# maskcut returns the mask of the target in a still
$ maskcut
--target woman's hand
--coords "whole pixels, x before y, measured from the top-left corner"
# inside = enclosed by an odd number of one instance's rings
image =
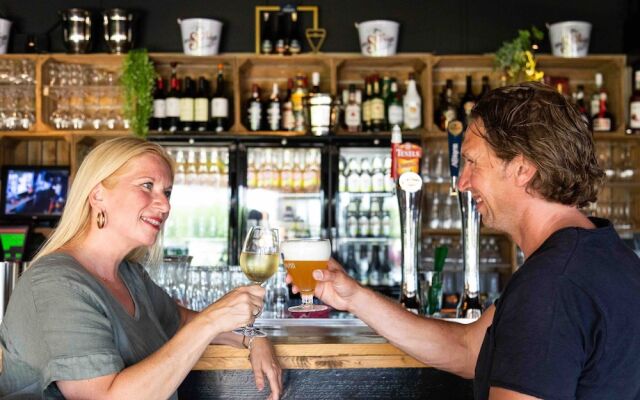
[[[227,332],[246,325],[253,322],[262,309],[263,305],[263,298],[265,294],[265,289],[257,285],[246,286],[238,287],[225,295],[217,301],[206,308],[199,315],[206,318],[221,332]]]
[[[281,368],[277,360],[272,346],[268,339],[264,338],[254,338],[250,351],[249,358],[254,373],[254,377],[257,389],[261,392],[264,388],[264,384],[265,374],[268,380],[271,391],[270,397],[267,400],[278,400],[282,392],[282,373]]]

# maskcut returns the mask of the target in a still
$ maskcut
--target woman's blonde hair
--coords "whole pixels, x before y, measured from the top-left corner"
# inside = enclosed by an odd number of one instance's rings
[[[164,148],[157,144],[135,137],[122,137],[109,140],[97,146],[86,156],[73,180],[65,207],[58,225],[53,233],[36,255],[33,261],[56,251],[75,240],[83,236],[88,231],[91,220],[91,209],[89,198],[93,189],[99,184],[117,177],[127,163],[134,158],[146,154],[154,154],[164,160],[171,170],[171,177],[173,181],[174,169],[174,162]],[[160,255],[159,241],[160,235],[158,235],[158,239],[154,245],[149,248],[145,246],[137,248],[128,254],[125,259],[142,263],[147,255],[151,259],[157,259]]]

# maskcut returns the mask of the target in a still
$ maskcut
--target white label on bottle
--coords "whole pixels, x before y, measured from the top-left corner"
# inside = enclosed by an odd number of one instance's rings
[[[195,100],[195,115],[194,120],[200,122],[204,122],[208,121],[208,99],[206,98],[198,98],[196,99]]]
[[[610,118],[601,117],[595,117],[593,120],[593,131],[611,131],[611,122]]]
[[[404,105],[404,119],[405,127],[409,129],[413,129],[417,128],[421,126],[421,103],[413,101],[407,101]]]
[[[630,103],[630,127],[633,129],[640,129],[640,101],[634,101]]]
[[[371,121],[371,102],[369,101],[365,101],[362,106],[362,118],[363,122],[367,123],[367,122]]]
[[[295,119],[292,108],[292,104],[290,101],[283,103],[282,110],[282,126],[284,130],[293,130],[295,126]]]
[[[153,104],[153,117],[159,119],[165,118],[167,115],[166,104],[166,100],[164,99],[154,99]]]
[[[388,119],[389,125],[394,126],[392,125],[397,125],[401,126],[403,122],[403,108],[398,104],[391,104],[388,109]]]
[[[260,129],[261,118],[262,108],[260,103],[256,102],[252,102],[249,108],[249,115],[250,129],[255,131]]]
[[[179,117],[180,115],[180,101],[178,98],[174,97],[170,97],[166,99],[166,116],[169,117]]]
[[[212,118],[227,118],[229,113],[228,110],[228,99],[223,97],[213,98],[211,102],[211,114]]]
[[[359,127],[361,123],[361,119],[360,106],[356,104],[348,104],[345,109],[345,123],[347,127],[351,127],[355,128]]]
[[[371,101],[371,120],[377,120],[375,121],[384,120],[384,103],[382,99],[380,98],[376,98]]]
[[[194,98],[180,98],[180,121],[194,121]]]

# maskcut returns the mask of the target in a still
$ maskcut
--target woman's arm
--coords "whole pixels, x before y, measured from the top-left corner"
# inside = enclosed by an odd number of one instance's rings
[[[125,398],[146,399],[167,398],[171,396],[198,360],[206,347],[217,336],[253,321],[256,310],[261,309],[264,289],[254,285],[239,288],[231,292],[215,303],[196,315],[186,315],[185,325],[163,346],[150,356],[118,373],[90,379],[69,381],[57,381],[57,385],[67,399],[121,399]]]

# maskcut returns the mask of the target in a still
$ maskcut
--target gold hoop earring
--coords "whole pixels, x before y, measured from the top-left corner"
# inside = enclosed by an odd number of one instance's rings
[[[102,209],[97,215],[97,225],[98,229],[103,229],[106,224],[107,218],[106,219],[106,214]]]

